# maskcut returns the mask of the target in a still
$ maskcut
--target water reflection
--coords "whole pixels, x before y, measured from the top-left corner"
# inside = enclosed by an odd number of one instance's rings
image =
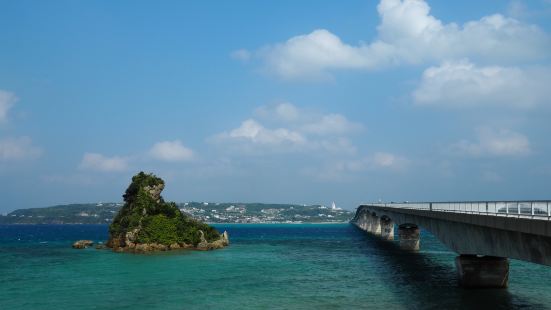
[[[529,307],[534,308],[545,308],[545,305],[533,305],[530,301],[517,296],[506,289],[465,289],[458,287],[456,271],[454,264],[455,253],[449,252],[437,241],[435,237],[424,231],[421,237],[421,252],[409,252],[400,249],[397,241],[386,241],[357,229],[357,233],[361,235],[361,240],[364,244],[363,248],[367,255],[375,254],[381,267],[381,279],[389,285],[393,292],[409,302],[406,308],[423,309],[516,309]]]

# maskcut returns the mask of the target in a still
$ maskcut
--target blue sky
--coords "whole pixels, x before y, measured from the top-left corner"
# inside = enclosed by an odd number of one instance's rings
[[[167,181],[164,198],[176,201],[223,201],[336,204],[350,210],[362,202],[380,200],[549,199],[551,135],[551,2],[547,0],[519,1],[460,1],[383,0],[379,1],[246,1],[229,2],[209,1],[87,1],[0,1],[0,178],[2,198],[0,211],[78,202],[119,201],[132,175],[141,170],[155,173]]]

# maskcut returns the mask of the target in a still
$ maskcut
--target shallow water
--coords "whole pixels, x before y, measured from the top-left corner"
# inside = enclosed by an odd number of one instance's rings
[[[180,251],[141,255],[127,254],[95,249],[75,250],[69,246],[77,239],[105,240],[107,236],[107,225],[16,225],[0,226],[0,309],[178,309],[346,309],[355,308],[386,309],[487,309],[544,308],[551,307],[551,268],[518,261],[511,261],[510,286],[507,290],[466,290],[457,287],[454,263],[455,254],[449,251],[430,234],[422,232],[420,253],[409,253],[399,250],[396,242],[385,242],[365,234],[350,224],[303,225],[251,224],[243,225],[232,224],[228,225],[215,225],[220,231],[228,230],[232,244],[226,249],[208,252]]]

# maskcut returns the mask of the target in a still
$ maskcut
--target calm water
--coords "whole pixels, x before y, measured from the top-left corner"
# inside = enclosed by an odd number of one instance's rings
[[[510,288],[506,290],[465,290],[457,287],[453,261],[455,254],[448,251],[431,235],[423,232],[421,242],[422,252],[414,254],[405,253],[396,248],[396,243],[383,242],[367,235],[348,224],[332,225],[216,225],[219,230],[228,230],[232,243],[229,248],[211,252],[174,252],[145,255],[122,254],[93,249],[75,250],[70,247],[72,241],[79,239],[106,240],[107,225],[66,225],[0,226],[0,309],[268,309],[344,309],[359,308],[382,309],[475,309],[545,308],[551,307],[551,268],[517,261],[511,261]]]

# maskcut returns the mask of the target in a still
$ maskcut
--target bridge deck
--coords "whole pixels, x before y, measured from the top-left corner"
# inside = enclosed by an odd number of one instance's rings
[[[472,254],[514,258],[547,265],[551,265],[551,203],[547,201],[475,201],[471,202],[435,202],[413,203],[374,203],[362,205],[358,208],[353,223],[365,222],[366,214],[376,219],[388,218],[398,225],[409,223],[415,224],[431,232],[446,245],[451,249],[460,254]]]
[[[393,202],[389,203],[370,203],[364,205],[402,209],[428,210],[433,211],[460,213],[475,214],[495,216],[525,218],[551,221],[551,201],[545,200],[529,200],[527,201],[475,201],[453,202],[416,202],[412,203],[408,202],[398,203]]]

